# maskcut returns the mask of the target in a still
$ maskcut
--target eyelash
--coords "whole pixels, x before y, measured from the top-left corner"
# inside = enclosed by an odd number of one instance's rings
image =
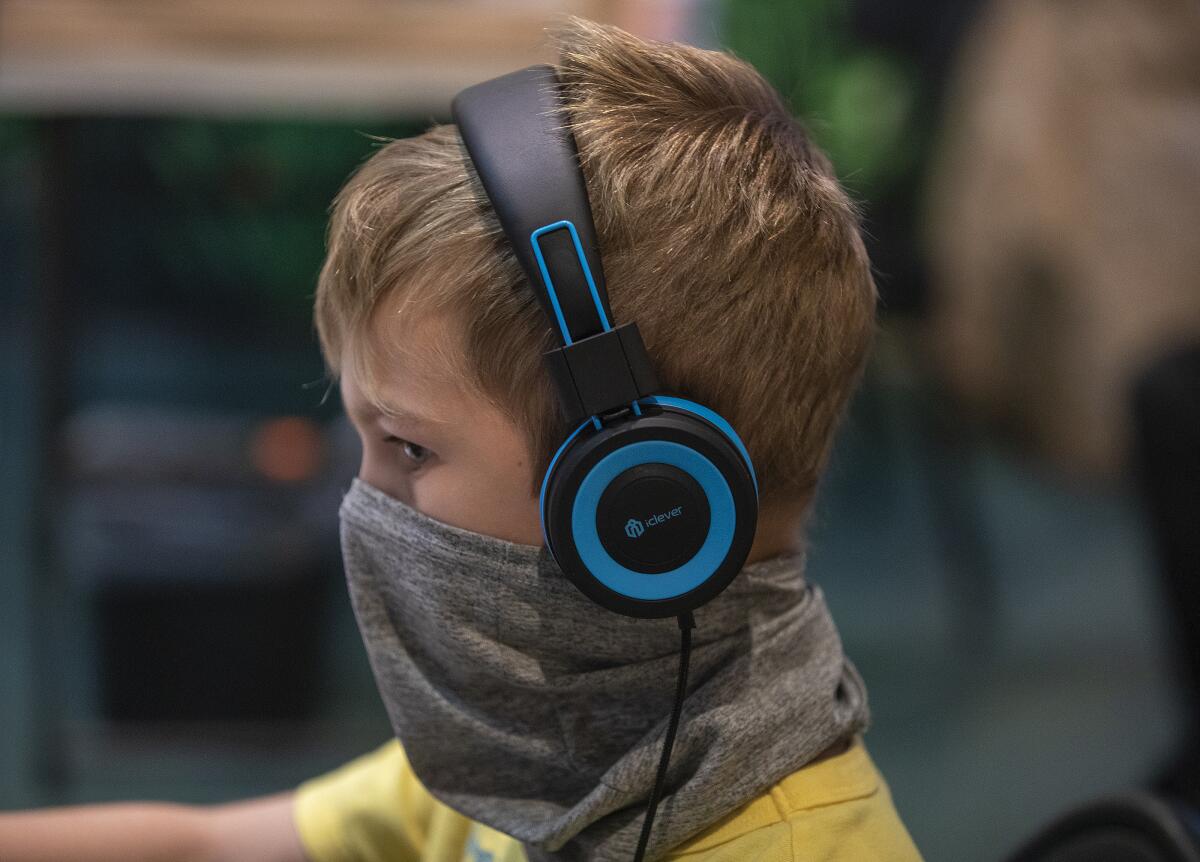
[[[428,449],[415,443],[393,435],[389,435],[383,439],[387,443],[400,446],[406,457],[417,467],[422,466],[432,454]],[[420,460],[415,459],[410,456],[406,450],[409,446],[415,447],[423,452],[425,457]]]

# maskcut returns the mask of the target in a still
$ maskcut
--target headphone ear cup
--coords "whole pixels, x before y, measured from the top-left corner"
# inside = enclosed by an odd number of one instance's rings
[[[597,430],[590,421],[577,428],[558,451],[543,481],[542,503],[543,529],[550,551],[566,575],[583,593],[604,607],[630,616],[648,618],[673,616],[700,606],[721,592],[742,567],[753,542],[757,520],[757,487],[744,450],[712,423],[685,409],[651,403],[638,415],[629,415]]]

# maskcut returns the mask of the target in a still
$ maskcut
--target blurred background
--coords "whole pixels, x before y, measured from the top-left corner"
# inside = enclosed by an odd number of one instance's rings
[[[867,680],[875,722],[865,738],[919,847],[931,862],[1000,860],[1054,816],[1090,799],[1142,786],[1196,797],[1200,494],[1200,7],[1189,0],[910,0],[558,0],[422,2],[415,0],[186,0],[2,0],[0,33],[0,809],[132,798],[211,802],[280,790],[365,752],[391,735],[342,584],[335,510],[357,467],[357,441],[326,384],[310,316],[328,205],[345,176],[374,149],[370,135],[403,136],[449,118],[449,99],[460,87],[549,57],[541,28],[564,11],[611,22],[644,36],[731,50],[760,68],[803,118],[862,207],[882,298],[878,347],[839,441],[813,524],[810,577],[825,590],[849,653]]]

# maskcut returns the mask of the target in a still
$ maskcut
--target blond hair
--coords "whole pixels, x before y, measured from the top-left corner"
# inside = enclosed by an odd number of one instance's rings
[[[618,28],[570,16],[551,32],[565,93],[565,114],[576,139],[594,218],[615,322],[636,321],[665,389],[713,408],[737,429],[756,467],[762,506],[810,499],[828,456],[836,427],[862,370],[873,333],[876,294],[855,208],[836,180],[831,166],[773,89],[751,65],[729,53],[638,38]],[[439,124],[414,137],[388,142],[358,168],[335,198],[315,304],[315,320],[326,364],[336,377],[347,345],[363,393],[378,404],[373,355],[403,346],[378,344],[368,335],[378,309],[449,310],[461,326],[461,350],[437,359],[455,364],[466,386],[502,409],[527,438],[534,467],[531,488],[535,495],[553,454],[568,432],[541,355],[557,342],[468,162],[455,126]]]

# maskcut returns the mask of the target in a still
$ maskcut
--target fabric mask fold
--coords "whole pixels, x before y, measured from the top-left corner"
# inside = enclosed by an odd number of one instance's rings
[[[644,620],[617,615],[592,603],[569,582],[545,547],[515,543],[441,522],[355,477],[340,507],[342,549],[351,601],[379,690],[393,727],[419,779],[435,797],[461,813],[524,841],[529,860],[627,860],[636,846],[642,809],[652,787],[678,669],[679,631],[674,619]],[[868,723],[863,683],[843,652],[820,590],[803,580],[804,553],[796,552],[749,563],[721,595],[697,611],[688,693],[650,849],[675,846]]]

